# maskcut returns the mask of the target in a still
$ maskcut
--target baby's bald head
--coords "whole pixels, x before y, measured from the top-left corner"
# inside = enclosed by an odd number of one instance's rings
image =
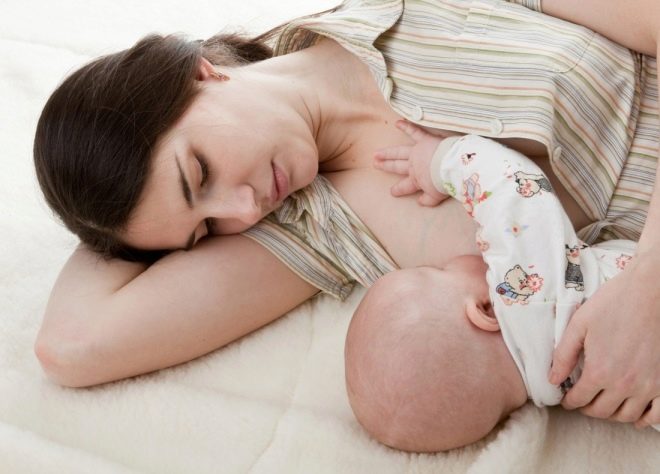
[[[421,452],[446,450],[472,443],[483,437],[514,408],[524,403],[526,395],[522,381],[499,333],[481,330],[468,321],[465,310],[466,299],[470,294],[483,293],[483,285],[456,277],[449,269],[445,272],[434,268],[419,268],[393,272],[384,276],[369,290],[353,316],[347,337],[345,350],[347,387],[350,403],[357,418],[369,433],[383,443],[399,449]],[[511,386],[518,378],[519,385],[514,390]],[[515,403],[510,399],[517,392]]]

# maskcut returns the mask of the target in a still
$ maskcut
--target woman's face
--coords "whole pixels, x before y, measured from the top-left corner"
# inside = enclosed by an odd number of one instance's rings
[[[318,151],[312,135],[303,118],[291,108],[241,81],[218,82],[206,78],[203,88],[185,114],[160,141],[152,158],[151,168],[140,200],[132,214],[122,238],[127,245],[143,249],[187,249],[207,235],[232,234],[246,230],[280,205],[285,197],[310,183],[318,171]]]

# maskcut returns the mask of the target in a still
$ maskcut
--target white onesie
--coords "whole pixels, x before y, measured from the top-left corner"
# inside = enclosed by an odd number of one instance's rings
[[[621,240],[609,241],[589,247],[579,240],[549,181],[540,168],[527,157],[496,142],[476,135],[446,138],[435,152],[431,166],[431,175],[436,188],[460,201],[468,212],[480,225],[477,235],[477,243],[488,266],[486,277],[495,313],[505,342],[522,376],[529,397],[537,406],[558,405],[564,394],[577,380],[581,372],[583,358],[571,375],[559,387],[548,383],[547,376],[551,365],[553,350],[562,335],[571,316],[583,301],[590,296],[606,281],[621,271],[634,255],[636,242]]]

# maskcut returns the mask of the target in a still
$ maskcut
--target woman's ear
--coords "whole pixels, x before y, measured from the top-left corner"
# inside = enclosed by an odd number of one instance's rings
[[[472,299],[466,303],[466,314],[471,323],[477,327],[485,331],[494,332],[499,331],[499,324],[495,316],[492,304],[489,300],[479,301]]]
[[[196,78],[198,81],[202,81],[212,77],[215,72],[214,66],[205,58],[201,56],[198,68]]]

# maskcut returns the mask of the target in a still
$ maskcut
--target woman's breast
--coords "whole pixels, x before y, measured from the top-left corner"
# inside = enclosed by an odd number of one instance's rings
[[[390,188],[399,178],[374,169],[361,168],[324,174],[342,196],[346,202],[375,236],[398,265],[403,268],[427,265],[442,266],[453,257],[465,254],[479,254],[475,242],[475,225],[458,202],[450,199],[433,208],[423,207],[418,204],[415,197],[396,198],[390,195]]]
[[[449,198],[438,206],[432,208],[420,206],[417,202],[417,195],[400,198],[393,197],[390,193],[390,187],[401,178],[372,168],[365,167],[323,174],[330,181],[346,202],[362,221],[371,231],[389,254],[400,267],[405,268],[427,265],[440,267],[455,256],[467,254],[479,254],[475,240],[476,225],[459,202]],[[587,216],[561,185],[550,169],[549,161],[545,159],[537,159],[536,161],[550,178],[556,192],[575,228],[579,229],[589,223]]]

